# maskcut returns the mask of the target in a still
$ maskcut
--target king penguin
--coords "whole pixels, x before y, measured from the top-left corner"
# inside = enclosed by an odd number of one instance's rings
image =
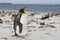
[[[21,8],[19,11],[19,12],[15,18],[14,24],[14,28],[15,36],[23,36],[27,35],[27,15],[24,11],[25,8]]]

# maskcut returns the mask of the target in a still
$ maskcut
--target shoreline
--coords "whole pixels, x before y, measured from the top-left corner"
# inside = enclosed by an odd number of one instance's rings
[[[44,13],[48,12],[51,13],[48,11],[42,11],[44,12],[38,11],[26,11],[25,9],[25,12],[29,12],[34,13],[32,12],[40,13]],[[1,11],[19,11],[17,10],[0,10]],[[52,11],[51,10],[51,12],[52,12]],[[57,10],[57,12],[58,12],[58,11]],[[53,13],[54,13],[54,12],[53,11]],[[56,12],[55,11],[55,13],[56,13]],[[59,13],[60,13],[60,12],[59,11]]]

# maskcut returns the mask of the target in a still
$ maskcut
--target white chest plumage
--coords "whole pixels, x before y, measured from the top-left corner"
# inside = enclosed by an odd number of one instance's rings
[[[27,34],[27,15],[26,14],[22,14],[20,21],[21,22],[23,26],[22,31],[22,33],[19,33],[19,26],[17,26],[17,31],[16,32],[19,36],[23,36]]]

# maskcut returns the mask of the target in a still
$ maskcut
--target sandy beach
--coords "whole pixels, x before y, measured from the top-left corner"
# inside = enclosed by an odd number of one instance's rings
[[[12,30],[14,29],[12,29],[13,25],[13,22],[14,18],[16,15],[18,11],[0,11],[0,40],[60,40],[60,13],[58,12],[26,12],[27,16],[27,21],[28,19],[27,23],[28,21],[27,25],[28,31],[27,29],[28,32],[26,36],[22,37],[17,37],[15,36],[13,37],[14,34]]]

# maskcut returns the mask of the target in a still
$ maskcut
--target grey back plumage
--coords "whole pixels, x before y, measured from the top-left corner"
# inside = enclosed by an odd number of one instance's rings
[[[15,20],[13,21],[20,21],[22,14],[23,13],[19,13],[15,16]]]

